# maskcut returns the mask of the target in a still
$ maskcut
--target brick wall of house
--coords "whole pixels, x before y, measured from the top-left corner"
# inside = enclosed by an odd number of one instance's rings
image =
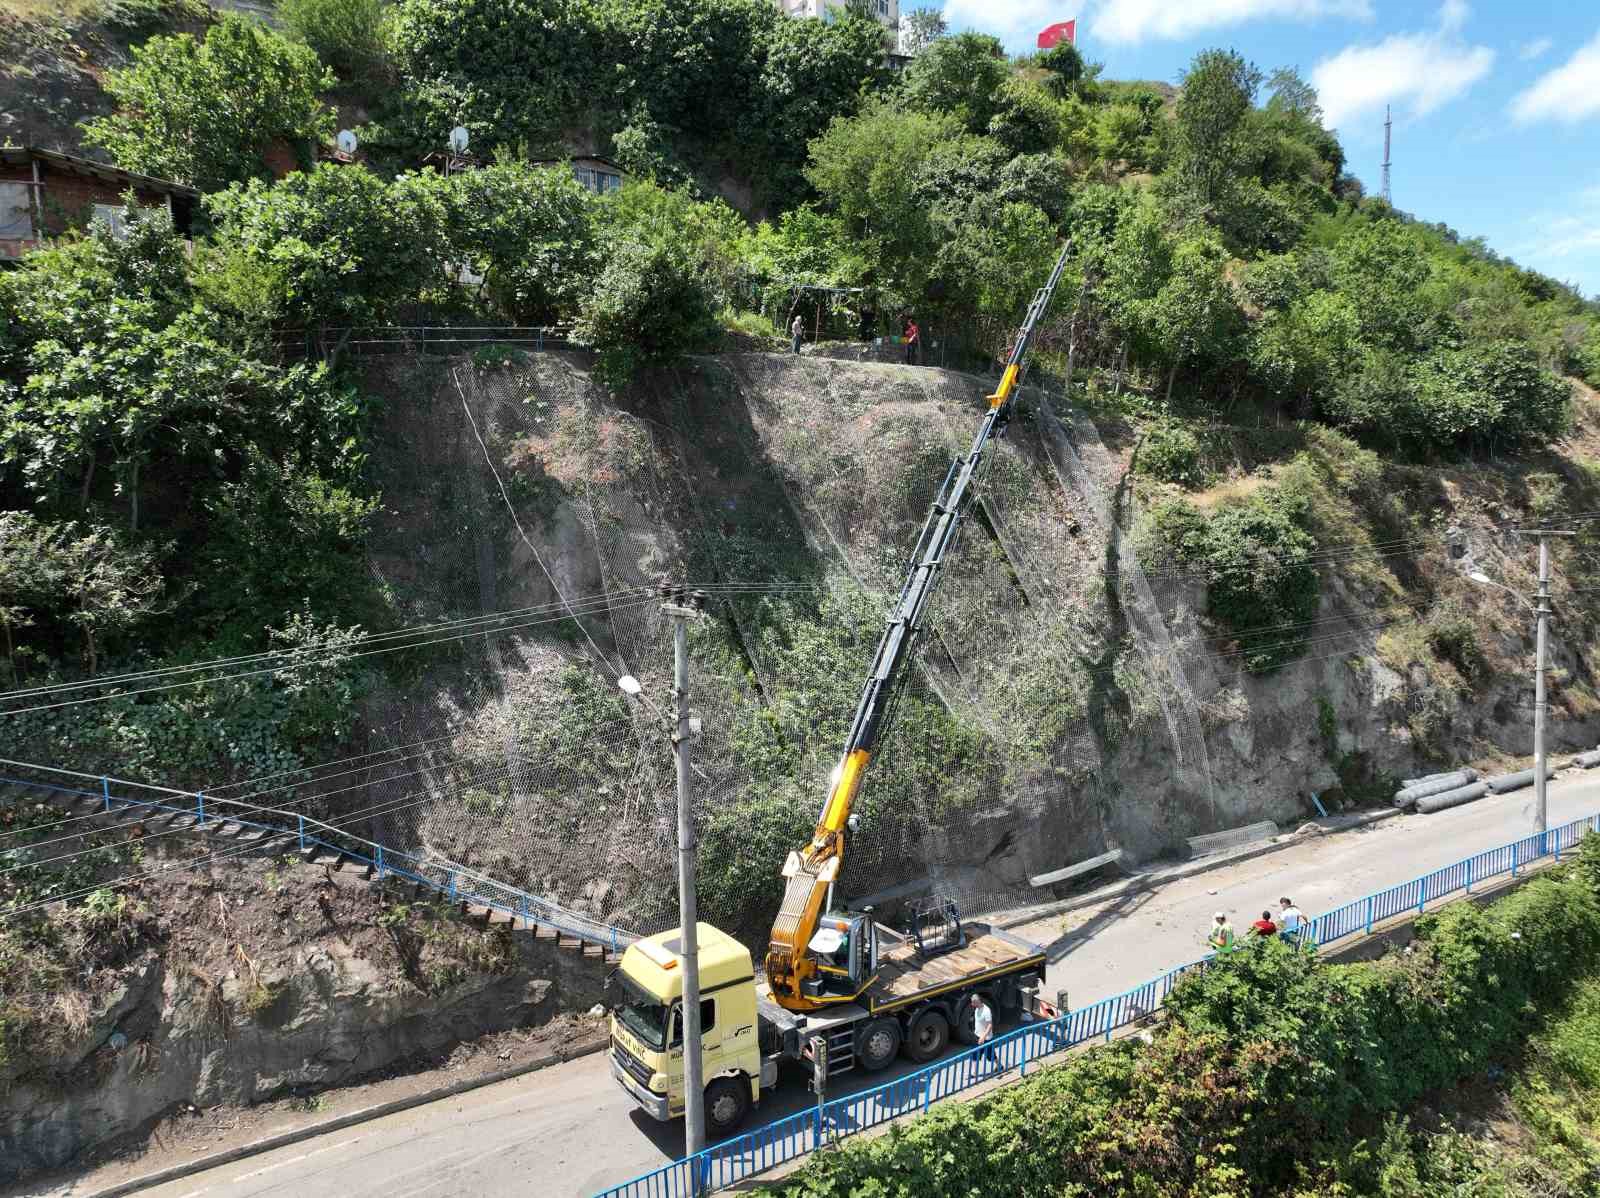
[[[123,192],[115,185],[84,177],[51,170],[48,163],[40,163],[40,182],[42,186],[42,204],[35,212],[35,238],[62,234],[70,229],[84,229],[93,218],[95,204],[121,205]],[[0,166],[0,182],[33,184],[32,167]],[[166,196],[159,192],[136,190],[137,202],[146,207],[166,207]]]

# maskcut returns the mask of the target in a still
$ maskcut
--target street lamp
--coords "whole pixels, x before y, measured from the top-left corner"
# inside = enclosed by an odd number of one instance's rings
[[[1536,616],[1535,712],[1534,749],[1535,830],[1542,838],[1547,829],[1547,793],[1545,735],[1548,705],[1546,687],[1549,618],[1552,613],[1551,607],[1548,536],[1575,534],[1539,529],[1539,577],[1535,603],[1531,603],[1518,591],[1492,579],[1479,569],[1471,570],[1465,575],[1470,581],[1509,592]]]

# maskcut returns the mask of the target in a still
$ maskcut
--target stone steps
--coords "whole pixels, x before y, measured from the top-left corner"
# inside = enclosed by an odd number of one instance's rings
[[[142,826],[147,834],[196,833],[227,844],[230,850],[247,848],[259,851],[286,841],[299,842],[296,831],[273,832],[260,827],[249,827],[225,816],[208,814],[202,826],[197,812],[157,808],[112,797],[108,811],[105,798],[13,783],[0,785],[0,803],[47,804],[79,822],[75,827],[85,833],[130,830]],[[532,935],[535,939],[553,942],[559,948],[611,964],[620,960],[620,954],[611,952],[609,945],[573,935],[534,920],[529,921],[497,909],[462,901],[459,905],[465,916],[482,927],[509,926],[513,934]],[[300,852],[302,862],[339,871],[357,862],[350,854],[313,843]],[[441,892],[418,883],[410,883],[413,899],[438,898]],[[367,882],[377,881],[375,865],[365,864],[364,875]]]

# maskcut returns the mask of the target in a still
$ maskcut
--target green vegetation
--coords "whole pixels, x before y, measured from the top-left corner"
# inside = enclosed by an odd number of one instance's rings
[[[1588,837],[1581,865],[1531,883],[1485,910],[1463,902],[1418,921],[1415,950],[1364,964],[1331,966],[1274,940],[1253,946],[1184,981],[1166,1001],[1166,1018],[1147,1047],[1131,1040],[1074,1058],[967,1106],[956,1105],[822,1155],[768,1192],[793,1196],[1026,1194],[1278,1196],[1473,1193],[1525,1196],[1589,1193],[1600,1156],[1600,1054],[1592,1021],[1600,977],[1600,836]],[[1535,1145],[1509,1164],[1492,1162],[1490,1149],[1455,1131],[1420,1131],[1405,1119],[1418,1102],[1516,1063],[1529,1043],[1509,1090]]]
[[[335,114],[318,97],[335,82],[311,50],[290,43],[247,18],[228,13],[199,42],[190,34],[152,38],[136,49],[129,67],[108,72],[103,85],[117,105],[117,112],[86,125],[85,140],[108,151],[120,165],[145,174],[187,182],[205,190],[269,173],[265,154],[278,139],[297,149],[305,165],[315,144],[332,134]]]

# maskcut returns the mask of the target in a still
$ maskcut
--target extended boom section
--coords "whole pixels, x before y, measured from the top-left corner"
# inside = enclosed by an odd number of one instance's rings
[[[783,871],[788,883],[772,932],[764,967],[773,998],[786,1009],[808,1012],[855,996],[830,993],[821,985],[811,941],[843,859],[850,814],[921,630],[923,619],[975,493],[974,486],[991,440],[1000,435],[1009,419],[1015,390],[1020,385],[1027,351],[1064,270],[1071,248],[1070,241],[1062,250],[1046,283],[1035,295],[980,428],[967,455],[952,464],[925,521],[910,570],[879,642],[844,750],[810,843],[789,855]]]

